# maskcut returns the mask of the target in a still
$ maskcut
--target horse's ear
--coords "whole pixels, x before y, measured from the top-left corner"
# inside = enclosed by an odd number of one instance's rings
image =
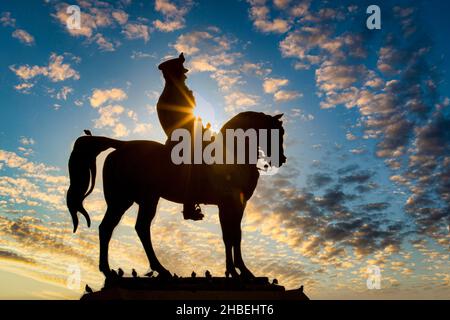
[[[272,117],[276,120],[279,120],[283,117],[284,113],[279,114]]]
[[[185,62],[185,60],[183,52],[179,55],[179,59],[183,62]]]

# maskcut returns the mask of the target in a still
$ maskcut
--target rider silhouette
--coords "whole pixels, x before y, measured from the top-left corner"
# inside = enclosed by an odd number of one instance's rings
[[[176,129],[182,128],[186,129],[190,132],[192,138],[196,119],[193,113],[195,105],[195,99],[192,91],[186,86],[185,81],[187,78],[185,74],[188,70],[184,68],[183,64],[185,60],[183,53],[177,58],[165,61],[158,66],[158,69],[162,71],[165,81],[165,86],[157,104],[157,111],[159,120],[168,138],[166,144],[169,143],[172,132]],[[201,220],[204,216],[201,211],[200,206],[191,199],[192,179],[190,179],[187,187],[186,198],[183,205],[183,213],[184,219]]]

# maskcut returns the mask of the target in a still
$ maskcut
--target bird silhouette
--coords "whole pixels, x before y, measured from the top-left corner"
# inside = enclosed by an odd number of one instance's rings
[[[196,277],[196,274],[194,270],[191,274],[191,277],[194,278]]]
[[[117,272],[113,269],[111,269],[111,275],[114,277],[118,277],[118,276]]]
[[[91,136],[92,136],[92,134],[90,130],[86,129],[85,128],[84,132],[86,135]]]
[[[118,275],[119,277],[123,277],[124,276],[124,272],[120,267],[118,270]]]
[[[302,284],[299,289],[299,291],[303,293],[304,287]]]
[[[151,271],[147,273],[146,272],[145,276],[148,277],[152,278],[154,274],[154,271]]]
[[[173,276],[174,279],[178,279],[179,277],[175,272]]]
[[[278,285],[278,280],[277,279],[273,279],[272,284],[277,285]]]
[[[87,293],[93,293],[93,291],[86,283],[85,290]]]
[[[206,278],[209,279],[212,277],[212,276],[209,270],[206,270],[205,275]]]
[[[135,269],[133,267],[132,272],[132,274],[133,278],[137,278],[138,275]]]

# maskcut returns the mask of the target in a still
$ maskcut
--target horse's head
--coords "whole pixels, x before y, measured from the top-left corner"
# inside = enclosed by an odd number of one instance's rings
[[[176,82],[182,82],[186,79],[186,75],[185,75],[189,70],[185,68],[184,68],[183,64],[185,60],[183,53],[181,53],[178,58],[171,59],[166,61],[162,63],[158,66],[158,69],[161,70],[166,81],[170,80]]]
[[[265,123],[266,121],[265,127],[268,129],[266,150],[263,150],[267,157],[273,158],[272,155],[273,152],[278,152],[278,163],[271,163],[273,166],[280,167],[286,162],[287,158],[284,153],[284,149],[283,144],[284,140],[284,136],[285,130],[284,132],[283,124],[281,119],[284,114],[279,114],[274,116],[265,115]],[[278,143],[272,143],[272,139],[273,135],[271,134],[271,130],[278,130]],[[272,146],[277,146],[279,150],[272,150]],[[274,136],[277,137],[277,135]]]

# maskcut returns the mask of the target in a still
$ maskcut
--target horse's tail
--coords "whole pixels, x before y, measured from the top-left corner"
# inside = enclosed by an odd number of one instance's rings
[[[69,159],[69,169],[70,185],[67,194],[66,202],[73,221],[73,232],[76,232],[78,224],[78,218],[77,213],[80,212],[86,219],[89,228],[91,223],[89,215],[83,206],[83,200],[93,191],[96,175],[96,158],[101,152],[111,148],[120,148],[126,142],[108,138],[88,135],[77,139]]]

